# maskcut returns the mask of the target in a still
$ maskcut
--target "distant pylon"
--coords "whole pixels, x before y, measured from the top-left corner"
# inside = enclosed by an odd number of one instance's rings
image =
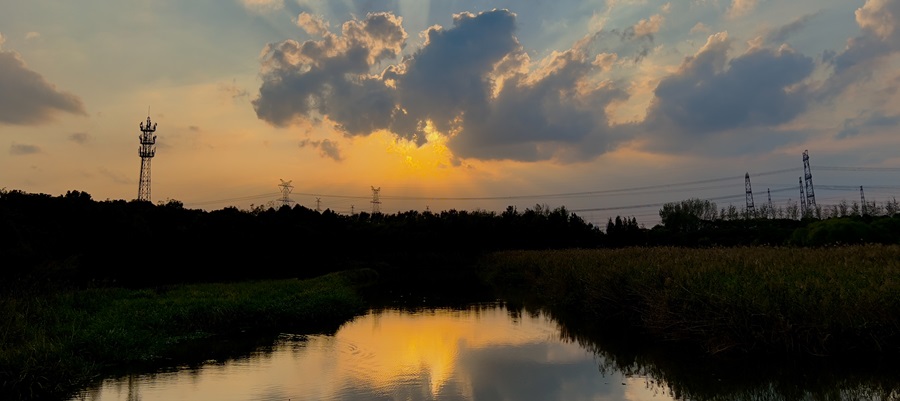
[[[804,192],[804,189],[803,178],[799,176],[800,194],[800,195],[801,218],[806,216],[807,212],[806,196]]]
[[[775,218],[775,212],[772,201],[771,196],[770,188],[767,188],[767,197],[768,199],[767,204],[767,208],[768,212],[772,218]]]
[[[317,197],[316,200],[316,210],[317,212],[321,212],[321,199]]]
[[[282,196],[279,200],[282,204],[282,206],[286,206],[290,207],[294,201],[288,196],[292,192],[293,186],[291,185],[291,181],[284,182],[286,181],[280,179],[281,183],[279,186],[281,189]]]
[[[747,214],[751,217],[755,215],[755,209],[749,173],[745,173],[745,185],[746,197],[745,195]]]
[[[372,201],[371,199],[372,207],[372,213],[375,214],[380,213],[380,206],[381,202],[379,196],[379,195],[381,188],[376,188],[373,186],[371,187],[372,193]]]
[[[807,199],[806,205],[809,212],[811,214],[816,212],[817,208],[813,186],[811,170],[809,160],[808,149],[803,152],[804,173],[805,181],[805,192]]]
[[[860,186],[860,190],[861,208],[861,212],[864,217],[867,214],[865,197],[864,196],[863,186]]]
[[[141,158],[141,166],[139,186],[138,200],[147,201],[151,201],[151,160],[155,155],[155,144],[157,136],[154,135],[157,124],[152,122],[148,114],[146,125],[142,121],[139,125],[142,134],[139,135],[140,144],[139,151],[139,155]]]

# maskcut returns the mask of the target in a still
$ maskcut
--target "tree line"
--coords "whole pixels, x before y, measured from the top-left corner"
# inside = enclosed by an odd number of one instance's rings
[[[479,255],[497,250],[583,248],[641,246],[691,246],[785,245],[812,246],[866,242],[900,243],[900,216],[894,206],[865,209],[882,211],[880,215],[865,213],[854,214],[851,206],[845,215],[820,219],[810,216],[803,218],[767,217],[746,213],[734,215],[729,208],[718,209],[711,201],[692,199],[665,204],[660,210],[661,223],[651,228],[641,227],[633,216],[610,218],[604,230],[563,207],[551,208],[540,204],[522,211],[512,206],[500,213],[483,210],[410,211],[390,214],[360,212],[349,216],[327,210],[320,212],[301,206],[240,209],[231,207],[210,211],[186,208],[177,200],[157,202],[115,200],[95,201],[87,192],[71,191],[59,196],[0,189],[0,259],[0,281],[7,283],[53,281],[80,283],[112,283],[139,286],[170,283],[316,276],[332,271],[358,267],[423,269],[471,264]]]

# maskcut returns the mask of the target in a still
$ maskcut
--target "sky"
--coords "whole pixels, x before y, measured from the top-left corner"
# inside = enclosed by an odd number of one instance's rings
[[[720,206],[745,206],[745,175],[749,172],[755,204],[766,203],[769,190],[775,207],[798,200],[803,152],[808,150],[818,204],[858,200],[863,185],[867,201],[883,202],[900,194],[900,92],[900,0],[689,0],[680,1],[622,0],[573,1],[429,0],[201,0],[67,1],[35,0],[0,2],[0,188],[60,196],[71,189],[87,192],[96,200],[136,199],[140,178],[139,122],[157,123],[157,150],[151,166],[152,202],[179,200],[187,207],[208,209],[280,204],[282,181],[292,184],[290,199],[301,205],[346,213],[372,210],[373,188],[379,188],[380,211],[503,210],[563,206],[598,224],[615,215],[634,216],[647,227],[657,223],[660,203],[691,198],[711,199]]]

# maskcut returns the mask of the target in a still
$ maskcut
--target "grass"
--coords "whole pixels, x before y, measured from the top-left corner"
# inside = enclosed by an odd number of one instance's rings
[[[483,262],[483,275],[511,298],[531,297],[535,302],[590,318],[623,322],[656,340],[700,346],[707,353],[757,353],[823,355],[879,353],[900,353],[900,246],[861,245],[829,248],[767,248],[761,247],[702,249],[670,248],[638,248],[606,250],[518,251],[495,253]]]
[[[356,271],[328,275],[313,279],[210,284],[182,285],[164,288],[134,290],[115,288],[64,291],[50,295],[8,295],[0,299],[0,399],[63,398],[113,368],[120,369],[136,366],[150,366],[198,356],[185,354],[185,349],[218,335],[247,332],[262,333],[288,328],[308,330],[334,330],[343,322],[364,311],[363,301],[357,296],[354,287],[372,279],[373,271]]]

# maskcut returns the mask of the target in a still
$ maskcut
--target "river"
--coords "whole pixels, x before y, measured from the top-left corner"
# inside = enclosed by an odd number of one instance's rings
[[[899,399],[896,382],[869,373],[864,380],[851,373],[804,379],[803,367],[769,369],[768,373],[752,369],[734,371],[735,362],[725,371],[697,360],[683,359],[656,365],[651,355],[620,351],[611,354],[541,311],[527,311],[498,304],[479,304],[464,308],[392,309],[373,310],[342,325],[333,335],[282,334],[271,344],[241,357],[155,372],[108,378],[81,392],[73,401],[132,401],[181,400],[203,401],[374,400],[604,400],[741,399]]]

